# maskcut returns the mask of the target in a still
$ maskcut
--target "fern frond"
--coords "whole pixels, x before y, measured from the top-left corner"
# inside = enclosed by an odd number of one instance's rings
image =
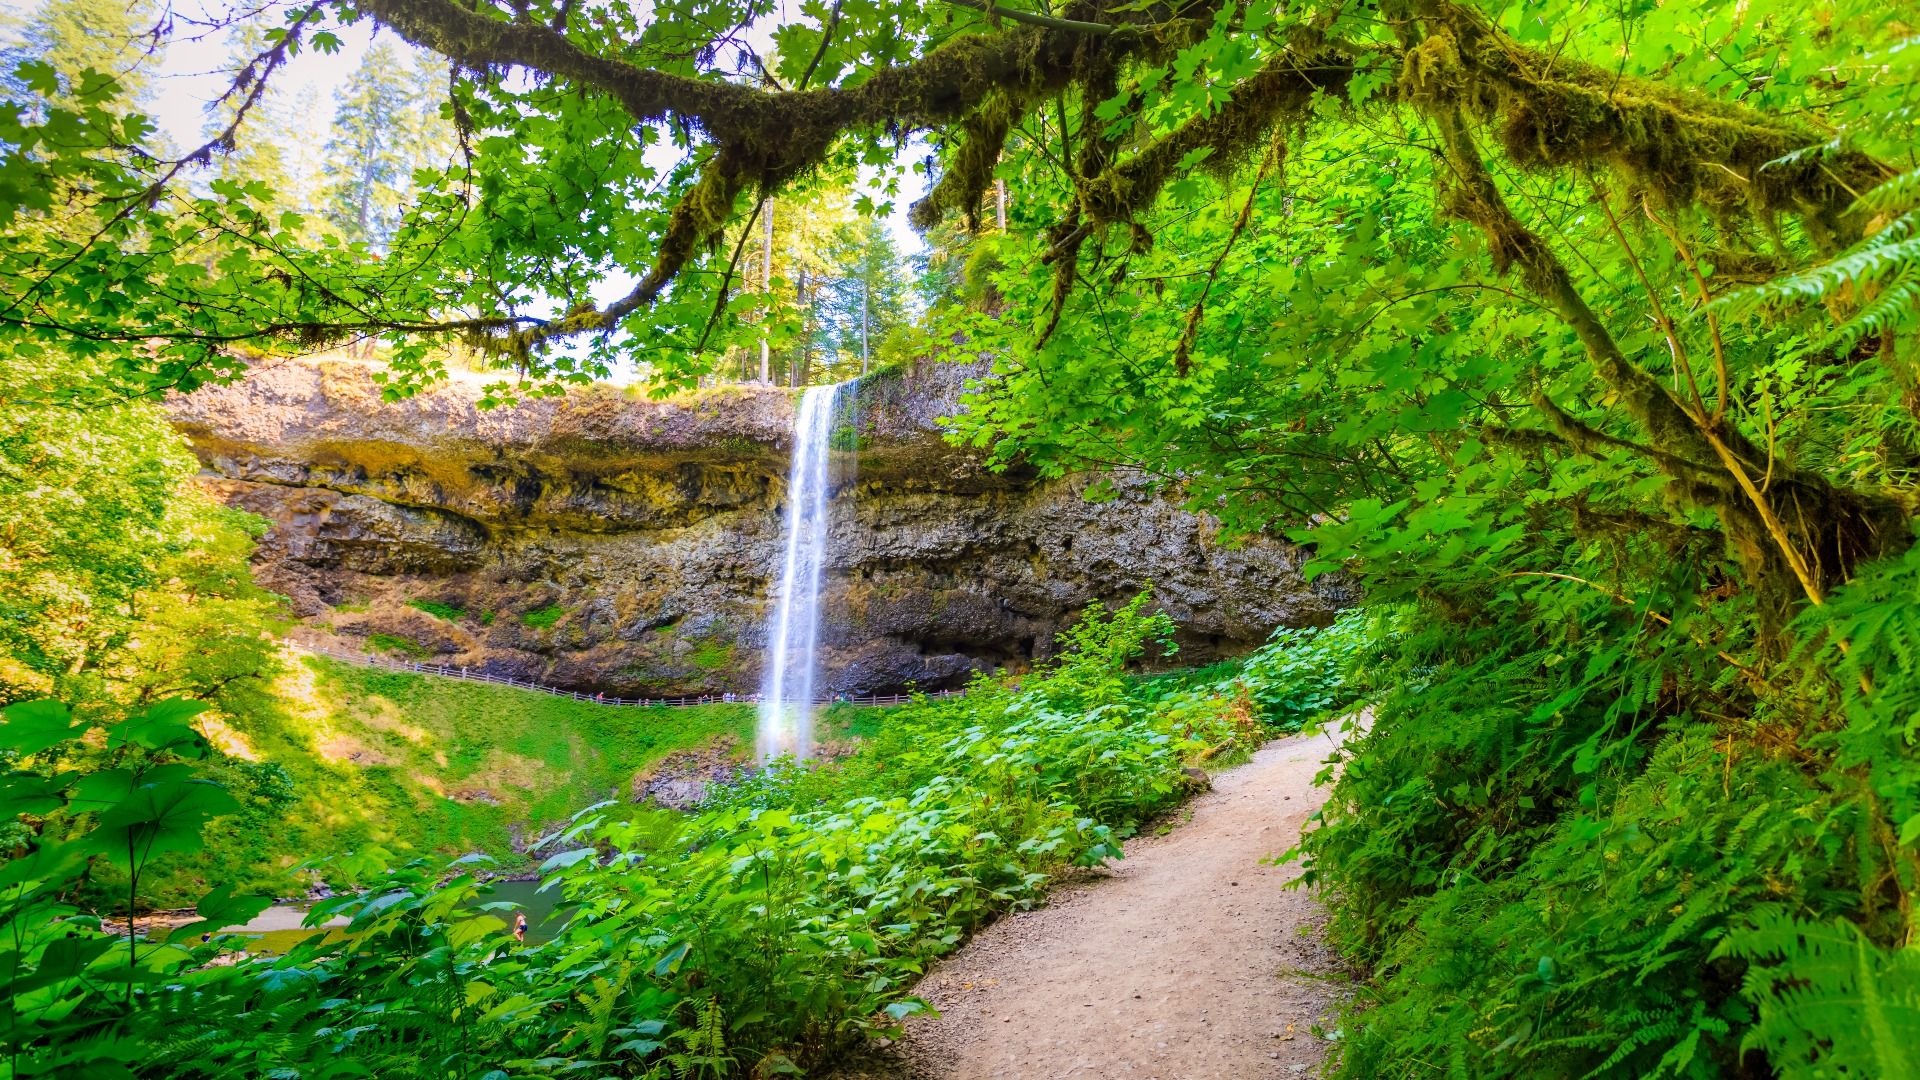
[[[1904,328],[1920,311],[1920,269],[1908,265],[1902,268],[1873,301],[1839,328],[1837,338],[1849,346],[1863,336]]]
[[[1881,242],[1877,235],[1825,263],[1724,297],[1714,305],[1736,308],[1789,300],[1819,301],[1844,289],[1881,281],[1920,261],[1920,236]]]
[[[1743,1048],[1764,1050],[1786,1077],[1840,1076],[1885,1077],[1920,1075],[1920,949],[1881,950],[1851,922],[1808,923],[1776,910],[1756,913],[1753,927],[1731,937],[1727,952],[1751,961],[1743,992],[1758,1008],[1759,1020],[1742,1041]]]
[[[1864,193],[1856,202],[1853,209],[1858,212],[1871,213],[1902,212],[1920,205],[1920,168],[1903,173]]]
[[[1899,214],[1873,234],[1819,265],[1729,293],[1713,301],[1702,310],[1739,313],[1763,307],[1816,303],[1838,296],[1866,305],[1834,329],[1828,340],[1850,344],[1865,335],[1898,328],[1920,311],[1920,209],[1920,168],[1899,175],[1872,189],[1855,202],[1854,211],[1863,214]]]
[[[1824,142],[1795,149],[1760,165],[1760,171],[1798,164],[1805,161],[1826,158],[1850,151],[1853,147],[1849,132],[1842,131],[1831,139]]]

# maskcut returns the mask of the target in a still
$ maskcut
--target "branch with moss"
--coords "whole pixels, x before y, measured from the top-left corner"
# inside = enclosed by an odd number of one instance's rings
[[[1356,69],[1398,65],[1397,77],[1354,106],[1372,113],[1410,107],[1444,124],[1449,116],[1495,129],[1509,159],[1523,167],[1560,170],[1610,163],[1662,203],[1741,208],[1755,216],[1798,213],[1825,235],[1842,236],[1851,189],[1887,172],[1877,161],[1847,151],[1790,158],[1789,151],[1825,141],[1829,134],[1802,123],[1598,69],[1519,44],[1472,6],[1446,0],[1391,0],[1380,8],[1397,41],[1355,43],[1309,23],[1264,31],[1257,47],[1267,55],[1253,73],[1211,93],[1212,105],[1158,136],[1124,135],[1094,114],[1104,102],[1137,100],[1127,76],[1170,63],[1216,30],[1224,0],[1175,7],[1113,0],[1076,0],[1041,15],[985,0],[952,0],[989,16],[986,25],[960,25],[921,55],[836,85],[787,89],[647,66],[641,43],[601,42],[570,20],[459,0],[357,0],[359,10],[481,82],[510,68],[616,104],[637,125],[677,125],[702,160],[697,180],[673,201],[646,268],[627,295],[605,306],[581,306],[554,320],[494,319],[440,324],[422,312],[399,312],[386,328],[396,333],[466,331],[480,346],[524,361],[557,338],[609,332],[652,305],[738,221],[742,193],[774,194],[829,162],[844,139],[937,130],[950,133],[946,169],[913,213],[921,228],[976,210],[1011,130],[1036,108],[1059,106],[1064,132],[1069,101],[1082,113],[1075,146],[1053,158],[1071,194],[1047,234],[1056,313],[1080,285],[1084,251],[1109,251],[1107,231],[1119,227],[1132,251],[1153,240],[1141,221],[1172,178],[1197,163],[1221,177],[1248,166],[1286,126],[1334,122],[1318,103],[1349,100]],[[1649,420],[1684,437],[1656,395],[1644,406]],[[1496,251],[1502,263],[1525,262],[1527,250]],[[820,49],[840,25],[829,15]],[[1674,451],[1700,461],[1703,445]],[[1501,234],[1526,246],[1525,230]],[[142,327],[166,340],[167,327]],[[1463,185],[1461,198],[1485,202]]]

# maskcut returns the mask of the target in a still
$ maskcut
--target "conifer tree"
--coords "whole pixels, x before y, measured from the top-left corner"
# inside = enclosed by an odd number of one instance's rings
[[[244,121],[244,138],[236,138],[232,148],[215,163],[219,177],[243,183],[260,182],[272,189],[283,206],[299,202],[286,149],[285,130],[289,118],[273,85],[269,85],[261,99],[253,105]],[[266,24],[248,21],[236,27],[225,67],[237,73],[268,47]],[[202,131],[209,139],[224,130],[233,120],[241,99],[235,94],[211,109]]]
[[[840,356],[848,369],[863,374],[870,369],[873,351],[891,330],[907,319],[910,281],[905,262],[884,221],[862,217],[843,228],[832,253],[835,279],[829,291],[829,318]]]
[[[336,100],[336,112],[322,167],[324,182],[321,213],[346,238],[384,248],[396,231],[412,191],[414,170],[439,163],[451,139],[448,123],[439,116],[432,78],[421,68],[388,43],[375,42]]]

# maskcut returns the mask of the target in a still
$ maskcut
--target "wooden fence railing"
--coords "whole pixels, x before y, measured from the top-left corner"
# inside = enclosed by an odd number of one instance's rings
[[[721,694],[675,697],[629,699],[569,690],[508,676],[497,675],[464,666],[400,659],[369,652],[344,649],[322,642],[294,637],[288,641],[296,649],[337,660],[392,670],[501,685],[610,706],[649,707],[681,707],[725,703],[757,703],[760,695]],[[867,706],[891,706],[911,702],[915,696],[895,694],[857,697],[816,697],[815,704],[824,705],[836,702]],[[926,693],[925,697],[940,698],[962,695],[964,690],[943,690]]]

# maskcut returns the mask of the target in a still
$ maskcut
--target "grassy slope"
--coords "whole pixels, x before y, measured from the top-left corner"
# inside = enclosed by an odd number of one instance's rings
[[[163,903],[198,894],[204,881],[237,881],[247,888],[287,895],[299,886],[293,868],[312,857],[379,848],[396,856],[442,859],[482,850],[511,867],[523,861],[511,853],[513,834],[557,823],[584,806],[613,797],[626,800],[633,776],[665,755],[729,734],[751,742],[754,707],[742,704],[673,708],[613,707],[505,687],[367,668],[307,655],[294,663],[274,687],[278,706],[226,740],[228,750],[257,763],[235,765],[225,780],[250,810],[213,825],[210,849],[157,887]],[[259,776],[267,763],[282,767],[292,782],[289,802],[283,784]]]

